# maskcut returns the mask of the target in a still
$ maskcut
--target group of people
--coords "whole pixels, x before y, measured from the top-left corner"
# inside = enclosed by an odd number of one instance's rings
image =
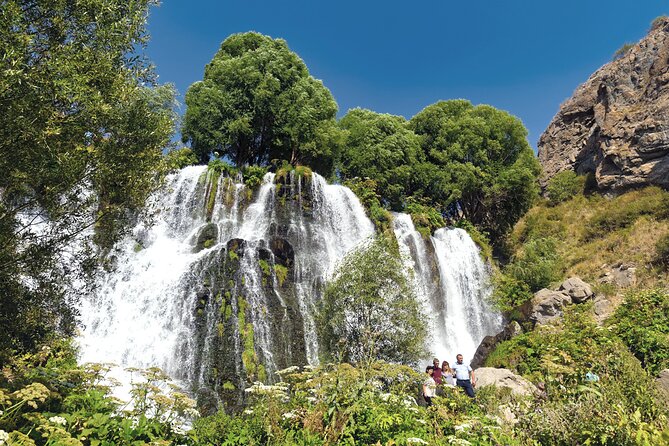
[[[432,398],[436,396],[444,386],[455,386],[463,388],[468,396],[472,398],[475,396],[474,388],[476,387],[476,382],[474,372],[469,364],[464,364],[462,354],[456,355],[456,363],[451,367],[447,361],[443,361],[440,367],[438,358],[433,358],[433,365],[426,367],[426,378],[422,386],[422,394],[428,406],[432,405]]]

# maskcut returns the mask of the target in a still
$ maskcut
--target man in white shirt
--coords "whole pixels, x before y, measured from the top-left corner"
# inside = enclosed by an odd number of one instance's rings
[[[470,365],[463,363],[463,357],[460,353],[456,357],[457,363],[451,368],[455,371],[456,385],[463,388],[468,396],[472,398],[475,396],[474,387],[476,386],[476,382],[474,372],[470,366]]]

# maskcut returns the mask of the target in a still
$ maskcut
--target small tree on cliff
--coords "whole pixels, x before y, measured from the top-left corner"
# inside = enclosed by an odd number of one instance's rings
[[[387,238],[381,235],[347,255],[337,269],[332,280],[327,284],[318,318],[319,332],[323,346],[329,356],[347,362],[368,364],[376,359],[394,362],[413,363],[425,354],[424,348],[427,332],[415,294],[410,285],[401,259],[396,249]]]
[[[331,169],[337,140],[336,114],[337,106],[329,90],[319,81],[313,78],[299,56],[290,50],[284,40],[271,38],[254,32],[231,35],[225,40],[212,60],[206,67],[203,81],[196,82],[188,89],[185,100],[187,106],[182,132],[184,142],[189,142],[202,163],[206,162],[213,151],[228,157],[239,166],[249,164],[265,164],[274,159],[289,160],[292,164],[301,163],[308,164],[320,171]]]

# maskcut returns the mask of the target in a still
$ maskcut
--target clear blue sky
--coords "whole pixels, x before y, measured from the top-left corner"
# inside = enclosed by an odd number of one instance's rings
[[[487,103],[518,116],[528,128],[530,144],[536,148],[536,142],[564,100],[599,67],[610,60],[613,53],[626,42],[635,42],[645,35],[653,18],[669,12],[667,0],[576,0],[544,1],[540,0],[420,1],[334,0],[330,1],[306,0],[165,0],[161,7],[152,9],[149,20],[150,40],[147,53],[156,65],[161,82],[174,83],[182,97],[190,84],[202,78],[205,64],[209,62],[224,39],[231,34],[251,30],[286,40],[290,48],[302,57],[313,76],[323,80],[338,102],[341,116],[350,108],[359,107],[410,117],[428,105],[442,99],[465,98],[476,104]]]

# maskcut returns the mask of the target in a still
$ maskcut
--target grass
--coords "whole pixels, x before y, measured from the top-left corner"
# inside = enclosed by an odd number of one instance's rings
[[[557,240],[557,250],[563,261],[567,276],[577,275],[595,285],[608,267],[627,263],[636,267],[638,287],[652,287],[669,283],[667,271],[658,263],[655,247],[657,241],[669,234],[668,205],[669,193],[655,187],[649,187],[612,198],[607,198],[600,195],[584,196],[580,195],[552,207],[545,202],[536,205],[516,224],[508,239],[512,252],[517,252],[525,241],[539,237],[552,237]]]

